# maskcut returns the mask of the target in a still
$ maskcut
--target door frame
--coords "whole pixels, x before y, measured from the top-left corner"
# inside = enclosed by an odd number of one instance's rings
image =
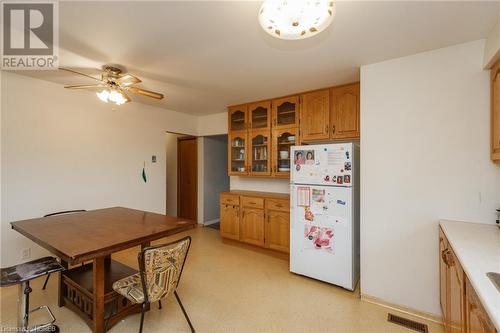
[[[180,214],[180,195],[181,191],[180,184],[180,171],[179,173],[180,167],[180,145],[181,141],[194,140],[195,146],[195,150],[196,152],[194,161],[196,165],[196,172],[194,181],[195,183],[196,200],[195,209],[195,217],[194,219],[196,223],[198,223],[197,218],[198,220],[198,140],[196,136],[186,136],[184,137],[178,137],[177,140],[177,216],[181,215]]]

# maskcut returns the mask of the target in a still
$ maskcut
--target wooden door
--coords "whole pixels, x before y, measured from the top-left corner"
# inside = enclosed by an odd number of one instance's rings
[[[280,129],[273,130],[272,139],[272,143],[271,147],[272,151],[272,174],[274,177],[285,178],[289,178],[290,174],[290,169],[292,165],[291,153],[290,150],[291,146],[299,144],[298,135],[298,130],[295,126],[290,128]]]
[[[272,125],[273,129],[279,129],[293,127],[298,127],[299,121],[299,96],[291,96],[287,97],[272,100],[272,115],[273,121]]]
[[[177,208],[177,217],[184,218],[195,220],[197,219],[197,139],[194,137],[188,137],[186,138],[178,138],[178,165]]]
[[[247,243],[260,246],[264,246],[265,242],[264,241],[264,209],[243,208],[241,221],[240,226],[240,240]]]
[[[500,61],[498,61],[491,70],[491,158],[493,161],[500,162],[500,74]]]
[[[241,131],[237,132],[230,132],[228,136],[228,175],[247,175],[249,170],[248,161],[247,154],[248,156],[248,144],[247,131]]]
[[[288,212],[272,210],[268,210],[266,219],[265,232],[265,246],[271,249],[287,253],[289,253],[290,227],[290,213]]]
[[[228,132],[238,131],[242,131],[248,129],[248,114],[247,116],[248,110],[246,103],[245,105],[232,106],[228,108],[229,112],[228,113]]]
[[[353,84],[331,89],[331,100],[330,137],[333,139],[358,139],[360,136],[360,87],[359,83]]]
[[[445,329],[447,333],[447,327],[449,327],[447,322],[449,319],[448,307],[449,301],[448,302],[449,292],[449,271],[446,260],[446,255],[447,257],[449,251],[446,239],[441,229],[439,231],[439,251],[440,283],[440,301],[443,319],[443,323],[445,324]]]
[[[468,279],[466,279],[465,297],[466,301],[465,311],[466,313],[466,319],[465,321],[467,326],[465,331],[468,333],[495,333],[496,329],[485,311],[477,295],[471,285]]]
[[[227,238],[238,240],[239,238],[239,207],[237,206],[225,204],[220,204],[220,233],[222,237]]]
[[[250,175],[265,176],[271,175],[271,138],[269,130],[252,130],[249,135],[250,155],[248,156],[249,166],[250,167],[249,171]]]
[[[301,95],[300,118],[300,127],[301,141],[325,140],[329,139],[329,129],[330,107],[330,91],[327,89]]]
[[[449,321],[450,333],[465,333],[465,313],[464,309],[465,301],[464,297],[465,293],[464,274],[459,262],[452,251],[449,251],[448,264],[450,269],[449,286],[449,302],[448,306],[449,310]]]
[[[262,102],[253,103],[248,105],[248,120],[249,124],[248,128],[251,130],[256,130],[265,129],[269,130],[271,126],[271,101],[266,101]]]

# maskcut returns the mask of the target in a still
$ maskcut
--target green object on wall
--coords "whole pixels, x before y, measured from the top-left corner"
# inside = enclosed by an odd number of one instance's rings
[[[145,162],[144,160],[144,165],[142,171],[142,178],[145,183],[147,182],[147,178],[145,170]]]

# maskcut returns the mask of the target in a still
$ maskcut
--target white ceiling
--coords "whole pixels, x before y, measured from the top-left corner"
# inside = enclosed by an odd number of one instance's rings
[[[337,14],[331,27],[316,37],[300,41],[284,41],[273,38],[260,29],[257,17],[260,1],[218,1],[92,2],[60,2],[60,65],[95,74],[103,64],[119,64],[143,80],[142,87],[164,93],[166,98],[162,101],[133,96],[134,100],[182,112],[201,115],[225,111],[225,106],[360,80],[358,68],[362,65],[478,39],[485,37],[495,23],[500,7],[500,2],[417,2],[401,1],[337,2]],[[91,83],[91,80],[64,72],[41,71],[20,73],[66,84]]]

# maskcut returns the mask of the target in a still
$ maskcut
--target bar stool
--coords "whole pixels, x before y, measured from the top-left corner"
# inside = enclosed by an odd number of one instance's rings
[[[23,332],[59,332],[58,328],[54,323],[56,319],[48,306],[44,305],[29,311],[29,295],[32,290],[29,284],[31,280],[41,276],[56,272],[63,271],[65,268],[53,257],[45,257],[36,260],[9,267],[0,269],[0,287],[10,286],[15,284],[19,285],[18,298],[18,327]],[[29,327],[29,315],[34,312],[45,309],[51,317],[51,321],[40,325]]]

